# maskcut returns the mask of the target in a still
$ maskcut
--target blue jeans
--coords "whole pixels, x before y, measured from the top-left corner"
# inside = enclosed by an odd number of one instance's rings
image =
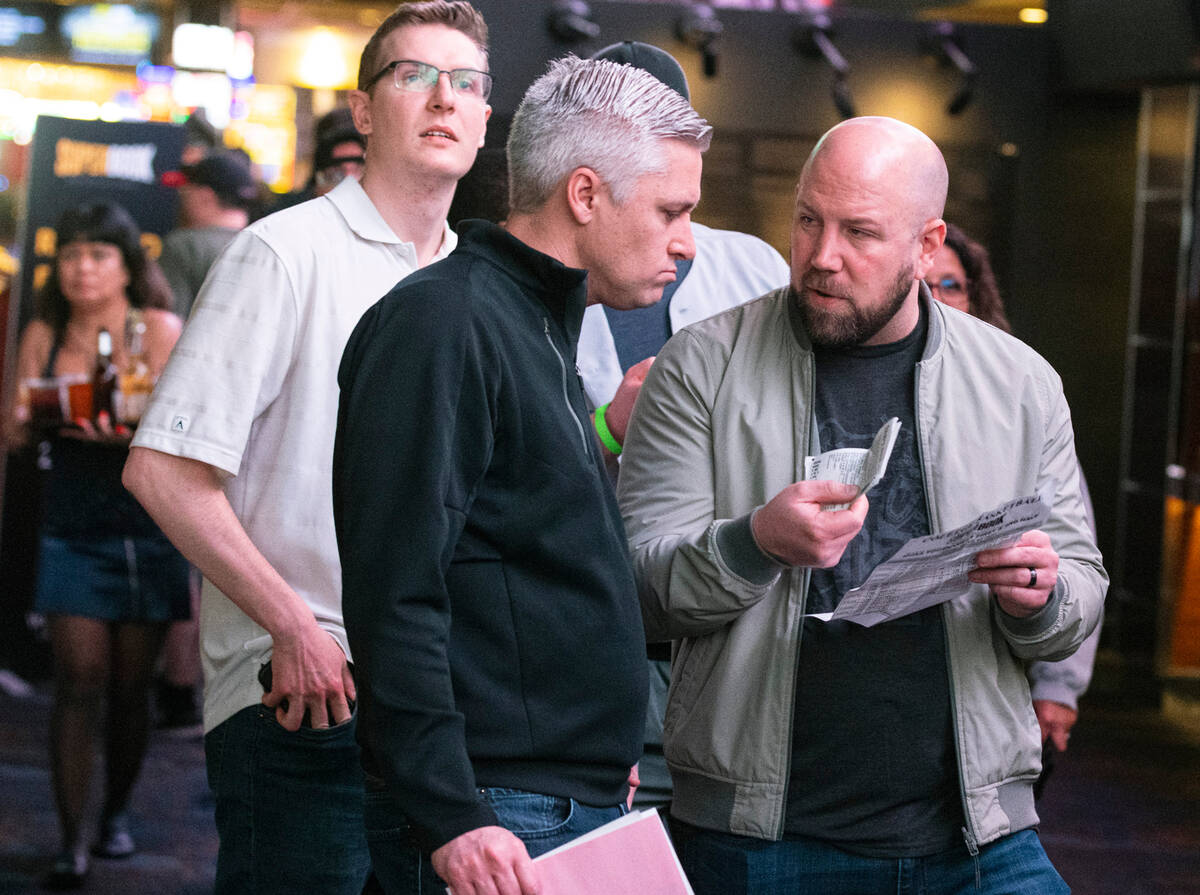
[[[1007,895],[1065,895],[1070,889],[1051,865],[1034,830],[1023,830],[982,847],[977,857],[970,856],[965,845],[950,851],[918,858],[880,859],[853,855],[829,845],[809,839],[773,842],[699,829],[672,819],[671,829],[674,845],[696,895],[770,895],[811,891],[825,895]]]
[[[207,775],[216,803],[216,824],[220,841],[215,888],[216,895],[315,892],[331,895],[359,895],[370,870],[370,858],[363,830],[363,778],[355,736],[356,717],[329,729],[303,728],[292,734],[275,722],[274,710],[258,705],[247,707],[213,729],[205,737]]]
[[[521,838],[532,858],[544,853],[625,814],[625,805],[605,807],[588,806],[568,798],[536,794],[512,789],[488,788],[479,793],[493,808],[501,825]],[[376,878],[387,895],[445,895],[447,885],[435,874],[428,854],[422,853],[414,840],[406,819],[386,789],[367,792],[365,809],[366,833]]]

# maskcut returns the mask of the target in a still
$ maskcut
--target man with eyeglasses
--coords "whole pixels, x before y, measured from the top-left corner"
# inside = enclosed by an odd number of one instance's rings
[[[348,343],[338,378],[342,389],[334,461],[334,512],[342,561],[346,626],[357,663],[367,796],[366,823],[376,875],[389,893],[526,893],[538,891],[531,858],[623,814],[631,768],[640,756],[647,690],[645,644],[624,534],[573,360],[587,304],[629,309],[653,304],[676,275],[676,262],[694,257],[689,215],[699,199],[701,159],[712,132],[684,98],[641,69],[566,56],[530,87],[513,120],[508,145],[511,206],[503,228],[477,220],[460,225],[460,245],[450,257],[411,276],[364,315]]]
[[[487,30],[481,16],[468,3],[435,0],[403,4],[381,24],[362,53],[358,88],[348,96],[355,126],[366,140],[362,181],[347,177],[328,194],[266,217],[242,231],[218,260],[141,423],[125,473],[126,484],[205,577],[201,621],[205,684],[205,747],[220,839],[216,884],[217,893],[359,893],[370,867],[362,820],[363,778],[356,736],[355,687],[341,607],[341,575],[331,510],[330,475],[338,397],[336,371],[346,339],[364,310],[409,273],[449,254],[457,239],[444,220],[456,186],[482,144],[488,117]]]

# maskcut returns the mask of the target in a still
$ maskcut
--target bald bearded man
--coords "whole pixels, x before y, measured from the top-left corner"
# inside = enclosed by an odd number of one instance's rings
[[[634,557],[648,639],[677,640],[664,739],[675,788],[671,825],[682,861],[698,895],[911,892],[1058,893],[1068,891],[1037,839],[1032,787],[1040,764],[1040,736],[1023,670],[1024,660],[1061,658],[1075,650],[1097,622],[1108,581],[1084,515],[1069,414],[1058,377],[1042,358],[1014,338],[934,301],[921,281],[943,241],[947,170],[940,151],[923,133],[894,119],[860,118],[841,123],[821,139],[801,171],[794,216],[790,286],[684,329],[664,347],[646,380],[626,440],[618,493]],[[1036,493],[1053,494],[1050,519],[1011,547],[979,553],[961,594],[949,601],[870,628],[816,619],[909,539],[958,527],[1011,498]],[[845,509],[825,508],[854,498],[852,487],[804,479],[805,455],[869,446],[877,429],[892,416],[903,422],[883,482]]]

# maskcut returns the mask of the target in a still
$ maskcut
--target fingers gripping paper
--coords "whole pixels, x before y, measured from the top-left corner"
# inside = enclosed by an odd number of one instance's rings
[[[542,895],[694,895],[656,810],[643,810],[630,813],[534,859]]]
[[[1044,496],[1032,495],[1012,500],[951,531],[910,540],[891,558],[875,567],[863,584],[844,593],[834,612],[814,614],[810,616],[823,620],[848,620],[867,627],[912,613],[963,595],[971,586],[966,574],[975,564],[975,557],[980,551],[1013,546],[1025,532],[1040,527],[1050,516],[1050,499]]]
[[[882,480],[901,425],[898,418],[893,417],[878,430],[869,449],[857,448],[845,448],[828,451],[819,455],[805,458],[805,478],[809,480],[834,481],[856,486],[858,491],[854,499],[868,491]],[[850,503],[824,506],[825,510],[848,509]]]

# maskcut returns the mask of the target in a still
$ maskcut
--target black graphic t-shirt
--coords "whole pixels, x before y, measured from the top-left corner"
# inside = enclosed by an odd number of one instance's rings
[[[962,811],[953,746],[944,630],[939,606],[866,629],[850,622],[805,621],[800,648],[785,836],[821,839],[857,854],[886,858],[927,855],[961,845]],[[872,569],[912,538],[930,533],[915,427],[915,370],[924,348],[928,322],[923,306],[919,325],[905,339],[886,345],[816,350],[816,414],[822,451],[850,447],[868,448],[880,426],[894,415],[902,423],[884,478],[868,495],[870,507],[863,527],[834,569],[812,571],[806,613],[831,612],[846,591],[863,583]]]

